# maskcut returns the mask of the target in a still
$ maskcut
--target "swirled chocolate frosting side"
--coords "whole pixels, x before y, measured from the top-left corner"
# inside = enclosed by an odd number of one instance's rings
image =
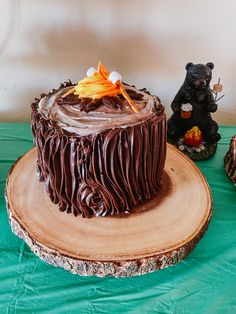
[[[38,153],[37,166],[40,180],[45,182],[47,191],[52,202],[58,204],[60,210],[85,217],[113,215],[130,212],[135,206],[150,198],[157,193],[162,184],[162,177],[166,154],[166,120],[164,109],[160,103],[156,104],[147,116],[147,118],[130,125],[122,125],[84,135],[74,132],[76,128],[71,132],[66,128],[62,128],[55,119],[51,119],[39,110],[41,100],[37,100],[32,106],[32,128]],[[93,104],[93,110],[98,110],[97,106],[104,106],[111,110],[120,110],[122,99],[106,99],[97,104]],[[74,99],[67,99],[71,104],[63,104],[67,106],[73,105]],[[62,105],[60,99],[54,99],[58,106]],[[83,104],[84,108],[80,108],[80,113],[87,106]],[[57,90],[51,95],[57,94]],[[98,124],[94,128],[98,130]],[[50,98],[50,94],[45,97]]]
[[[231,139],[229,149],[224,157],[224,165],[226,172],[231,179],[235,186],[236,186],[236,135],[234,135]]]

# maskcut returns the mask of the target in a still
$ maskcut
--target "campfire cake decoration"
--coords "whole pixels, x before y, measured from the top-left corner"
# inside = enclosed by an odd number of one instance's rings
[[[87,71],[87,77],[79,81],[77,85],[65,93],[62,97],[64,98],[69,95],[73,93],[79,97],[79,98],[83,98],[100,99],[106,96],[113,97],[111,96],[116,96],[121,93],[126,100],[127,100],[133,111],[137,113],[139,111],[135,104],[126,91],[122,83],[122,78],[119,72],[115,71],[109,73],[103,64],[100,61],[96,70],[94,67],[90,67]]]

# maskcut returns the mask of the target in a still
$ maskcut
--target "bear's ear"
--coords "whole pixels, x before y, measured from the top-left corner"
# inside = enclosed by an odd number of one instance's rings
[[[191,62],[190,62],[186,64],[185,68],[187,71],[192,67],[195,65]]]
[[[211,62],[209,62],[205,65],[208,67],[212,70],[213,70],[214,66],[215,65]]]

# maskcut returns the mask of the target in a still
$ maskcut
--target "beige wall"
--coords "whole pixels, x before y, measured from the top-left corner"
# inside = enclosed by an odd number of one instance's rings
[[[156,94],[160,96],[169,113],[170,104],[185,76],[185,64],[190,61],[200,63],[211,61],[215,63],[213,75],[214,82],[220,76],[223,83],[225,96],[219,104],[219,112],[230,112],[231,120],[224,120],[224,114],[216,114],[219,122],[227,122],[236,124],[235,112],[236,106],[236,0],[217,1],[209,0],[200,0],[196,1],[188,0],[165,1],[91,0],[0,0],[1,9],[0,14],[0,75],[1,79],[0,92],[0,121],[29,121],[30,113],[30,104],[35,97],[58,86],[59,82],[71,78],[73,82],[81,79],[89,66],[96,66],[97,61],[101,60],[110,70],[115,69],[122,73],[123,79],[140,87],[146,87]]]

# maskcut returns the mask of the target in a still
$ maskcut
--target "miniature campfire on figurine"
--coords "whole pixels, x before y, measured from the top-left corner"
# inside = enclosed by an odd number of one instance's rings
[[[172,116],[168,119],[168,142],[174,144],[180,150],[194,160],[202,160],[210,158],[215,152],[217,147],[217,143],[221,137],[218,131],[218,125],[212,118],[210,113],[216,112],[217,108],[217,103],[224,95],[218,98],[218,93],[222,92],[223,87],[220,83],[220,78],[217,84],[214,84],[213,89],[210,88],[210,84],[212,76],[212,71],[214,67],[214,64],[210,62],[205,65],[203,64],[194,64],[190,62],[185,67],[187,72],[185,80],[183,84],[174,99],[171,105],[173,112]]]

